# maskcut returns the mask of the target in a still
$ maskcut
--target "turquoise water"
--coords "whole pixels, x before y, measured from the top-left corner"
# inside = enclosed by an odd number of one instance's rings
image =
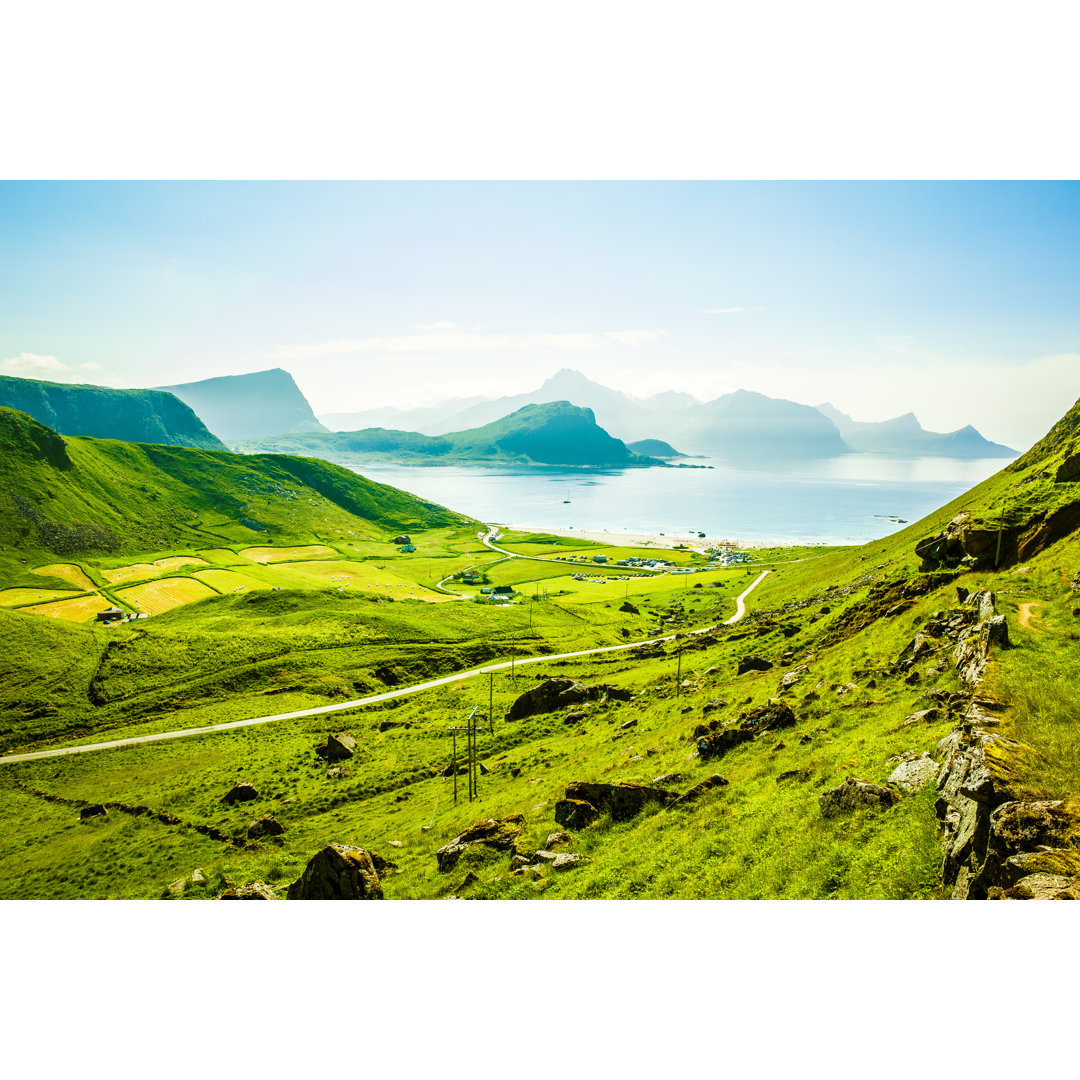
[[[885,536],[905,526],[886,519],[886,515],[916,521],[1005,466],[1005,459],[964,460],[851,455],[787,470],[755,471],[714,464],[712,469],[640,469],[603,471],[490,469],[455,467],[414,467],[350,464],[354,471],[482,520],[532,528],[572,528],[597,531],[681,534],[704,531],[709,538],[756,542],[807,543],[859,543]]]

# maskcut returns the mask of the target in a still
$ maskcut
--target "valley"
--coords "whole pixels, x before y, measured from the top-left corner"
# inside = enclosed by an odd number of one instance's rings
[[[58,436],[17,413],[2,410],[8,507],[1,560],[0,800],[8,827],[0,843],[0,896],[210,898],[230,891],[284,897],[316,853],[335,843],[376,855],[378,892],[388,898],[919,898],[1071,893],[1080,868],[1073,712],[1080,556],[1072,474],[1078,406],[1021,459],[925,518],[861,547],[754,550],[749,563],[714,567],[701,552],[622,547],[547,533],[495,529],[323,462],[278,456],[237,457],[199,450],[153,447]],[[458,737],[456,774],[451,732],[476,710],[477,796],[468,798]],[[974,753],[983,772],[981,803],[954,777]],[[98,604],[147,618],[98,624]],[[94,745],[175,733],[184,736],[90,750]],[[628,560],[661,556],[671,567],[644,569]],[[1039,843],[1025,841],[1015,815],[1031,822]],[[326,758],[328,738],[347,752]]]

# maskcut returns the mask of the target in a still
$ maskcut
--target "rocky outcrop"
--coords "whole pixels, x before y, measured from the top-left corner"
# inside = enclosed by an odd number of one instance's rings
[[[899,800],[897,794],[889,788],[848,776],[846,780],[835,788],[825,792],[819,798],[819,804],[823,816],[831,818],[848,814],[861,810],[881,810],[889,808]]]
[[[563,798],[555,804],[554,817],[556,823],[561,825],[568,829],[578,830],[586,827],[600,818],[600,811],[590,803],[584,800]]]
[[[696,801],[709,791],[728,785],[728,781],[719,774],[713,774],[692,787],[674,800],[672,805],[679,805]]]
[[[1012,886],[1004,889],[990,888],[988,899],[1080,900],[1080,880],[1073,876],[1067,876],[1044,873],[1036,873],[1024,877]]]
[[[778,692],[783,693],[788,690],[792,689],[809,674],[809,666],[804,664],[787,671],[781,678],[778,685]]]
[[[219,899],[224,900],[277,900],[278,898],[272,889],[262,881],[254,881],[247,885],[228,889],[221,894]]]
[[[1066,457],[1056,471],[1054,478],[1055,483],[1070,483],[1080,480],[1080,453],[1075,453]]]
[[[522,833],[525,822],[524,816],[517,812],[503,819],[485,819],[477,821],[462,833],[435,852],[439,871],[444,873],[454,868],[462,854],[470,848],[480,846],[499,851],[505,851],[513,847],[514,841]]]
[[[774,666],[772,662],[759,656],[753,655],[746,655],[739,660],[736,674],[740,676],[751,671],[765,671],[769,670]]]
[[[1080,820],[1063,800],[1024,801],[1015,798],[996,763],[1022,749],[992,732],[997,720],[975,704],[966,721],[946,737],[938,747],[943,762],[938,782],[939,794],[936,809],[943,826],[944,855],[942,876],[947,895],[954,899],[1031,898],[1043,895],[1044,890],[1027,888],[1033,896],[1010,895],[1010,890],[1025,883],[1031,876],[1057,869],[1064,854],[1066,865],[1080,866]]]
[[[604,703],[610,700],[629,701],[632,695],[629,690],[605,684],[589,686],[577,680],[563,677],[547,679],[518,697],[512,704],[506,715],[507,720],[518,720],[532,716],[556,711],[587,700],[594,700]]]
[[[939,772],[939,765],[931,757],[929,753],[922,753],[899,763],[888,778],[887,783],[910,793],[917,791],[931,783],[935,783]]]
[[[283,835],[285,831],[284,827],[271,815],[264,815],[252,821],[247,830],[247,838],[255,840]]]
[[[999,527],[976,521],[967,512],[957,515],[944,530],[918,542],[914,550],[921,560],[920,571],[961,568],[980,570],[1011,566],[1028,560],[1053,543],[1080,527],[1080,501],[1068,503],[1048,513],[1038,513],[1024,521]]]
[[[725,726],[709,724],[710,734],[698,735],[699,728],[695,730],[698,754],[702,759],[719,758],[736,746],[749,741],[764,733],[793,726],[798,720],[787,702],[775,699],[761,706],[741,713],[736,720]]]
[[[546,865],[557,871],[561,871],[584,865],[590,861],[588,857],[578,853],[568,852],[558,853],[548,850],[540,850],[533,852],[515,852],[511,857],[510,869],[512,873],[519,874],[528,869],[539,867]]]
[[[223,802],[231,806],[239,802],[244,802],[253,800],[258,798],[258,790],[253,786],[246,783],[237,783],[222,799]]]
[[[383,900],[383,890],[370,854],[362,848],[337,844],[330,844],[311,858],[302,875],[288,887],[288,900]]]
[[[328,761],[336,762],[346,760],[354,756],[357,746],[356,739],[349,733],[342,732],[334,735],[329,735],[325,743],[316,748],[316,753]]]
[[[565,800],[588,803],[600,813],[609,813],[614,821],[626,821],[638,815],[650,804],[668,805],[678,797],[678,793],[664,789],[633,783],[600,783],[575,781],[567,785],[565,792]],[[566,827],[573,827],[567,822],[560,820],[558,802],[556,808],[556,821]]]
[[[911,672],[916,665],[951,648],[953,661],[963,682],[970,691],[975,687],[990,656],[991,647],[1004,648],[1010,644],[1005,616],[996,614],[994,594],[983,588],[970,592],[960,589],[961,607],[935,613],[928,619],[890,667],[893,673]]]

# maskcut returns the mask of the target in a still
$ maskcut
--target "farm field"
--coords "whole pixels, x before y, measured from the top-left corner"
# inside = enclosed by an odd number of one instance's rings
[[[96,614],[113,606],[111,602],[99,594],[95,593],[89,595],[21,608],[19,612],[41,615],[70,622],[81,623],[93,620]]]
[[[273,574],[283,585],[315,587],[349,587],[359,589],[381,591],[432,602],[444,602],[453,598],[426,589],[404,577],[371,563],[356,563],[343,560],[332,562],[310,562],[273,567]]]
[[[268,589],[273,587],[269,582],[260,579],[248,573],[239,572],[229,569],[210,569],[194,571],[192,576],[207,584],[220,593],[229,593],[239,589],[252,590]]]
[[[119,584],[126,581],[138,580],[166,574],[183,567],[194,565],[208,565],[204,559],[194,556],[173,556],[154,560],[152,563],[137,563],[111,569],[102,570],[103,576],[112,584]]]
[[[0,590],[0,607],[20,607],[73,596],[77,594],[74,590],[50,590],[16,587]]]
[[[52,577],[69,582],[80,590],[91,591],[98,588],[81,567],[75,564],[50,564],[36,567],[31,572],[41,576]]]
[[[207,564],[215,566],[248,566],[253,565],[253,561],[245,558],[234,551],[226,548],[199,549],[197,553]]]
[[[254,547],[243,549],[239,554],[244,557],[258,563],[264,564],[291,561],[313,560],[338,557],[340,553],[333,548],[323,545],[307,545],[291,547]]]
[[[208,585],[192,578],[169,578],[155,582],[150,582],[117,591],[116,595],[126,604],[149,615],[157,615],[177,607],[219,595]]]

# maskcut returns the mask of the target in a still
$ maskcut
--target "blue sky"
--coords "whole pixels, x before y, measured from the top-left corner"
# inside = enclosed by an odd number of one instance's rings
[[[1020,446],[1034,441],[1080,394],[1080,185],[1071,183],[586,182],[582,183],[0,183],[0,369],[2,373],[126,386],[154,385],[280,366],[292,372],[318,412],[429,403],[447,396],[520,392],[565,366],[636,395],[677,388],[706,399],[741,386],[813,404],[827,399],[860,419],[883,419],[910,409],[937,431],[973,423],[989,437]]]

